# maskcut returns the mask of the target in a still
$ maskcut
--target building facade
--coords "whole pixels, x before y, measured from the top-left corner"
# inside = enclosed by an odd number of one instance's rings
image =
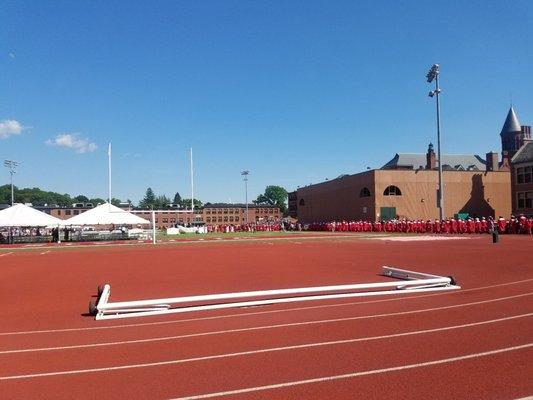
[[[386,220],[394,218],[426,219],[436,219],[440,216],[437,204],[438,174],[438,160],[431,143],[426,153],[398,153],[381,168],[352,175],[342,175],[336,179],[300,188],[289,194],[289,212],[303,223],[337,220]],[[514,110],[511,106],[500,134],[502,145],[502,156],[500,161],[497,152],[487,152],[485,158],[475,154],[457,155],[442,155],[444,193],[444,210],[446,218],[465,213],[471,216],[488,217],[508,216],[512,213],[533,214],[533,148],[529,126],[521,126]]]
[[[200,225],[239,225],[247,223],[266,223],[280,220],[281,214],[280,208],[275,206],[248,204],[248,213],[246,213],[246,204],[237,204],[219,203],[211,204],[207,203],[202,209],[195,209],[194,213],[190,210],[172,209],[154,210],[155,224],[158,229],[164,229],[180,225],[186,226],[195,224]],[[60,219],[65,220],[93,208],[92,204],[81,204],[76,204],[71,207],[50,206],[34,207],[37,209]],[[127,206],[121,207],[134,213],[140,217],[152,222],[152,210],[138,209]]]
[[[239,225],[249,223],[257,223],[279,221],[281,217],[281,211],[277,206],[249,204],[248,207],[248,212],[246,212],[246,204],[213,203],[213,204],[205,204],[203,210],[203,221],[208,225]]]
[[[512,184],[512,203],[513,213],[516,215],[523,214],[527,216],[533,216],[533,142],[528,142],[519,149],[512,159],[512,172],[511,176]]]

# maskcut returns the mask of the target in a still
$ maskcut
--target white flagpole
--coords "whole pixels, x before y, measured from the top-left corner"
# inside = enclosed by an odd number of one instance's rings
[[[193,151],[191,147],[190,149],[190,164],[191,184],[191,209],[193,218],[194,220],[194,185],[193,166]]]
[[[112,150],[111,141],[108,146],[108,203],[111,204],[112,194],[112,185],[111,181],[112,171],[111,160]]]

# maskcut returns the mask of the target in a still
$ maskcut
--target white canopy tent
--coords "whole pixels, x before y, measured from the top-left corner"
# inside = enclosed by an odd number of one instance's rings
[[[147,225],[151,222],[147,220],[117,207],[109,203],[105,203],[103,204],[64,221],[62,221],[64,225],[73,225],[77,226],[90,225]]]
[[[16,204],[6,209],[0,211],[0,227],[36,227],[57,226],[63,224],[64,221],[28,206],[21,204]]]

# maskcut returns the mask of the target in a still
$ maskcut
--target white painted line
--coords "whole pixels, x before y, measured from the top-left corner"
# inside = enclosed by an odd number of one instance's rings
[[[212,393],[176,398],[171,400],[193,400],[211,398],[232,395],[262,391],[277,389],[301,385],[346,379],[398,371],[424,367],[461,361],[494,355],[507,352],[525,349],[532,347],[533,343],[527,343],[527,344],[488,351],[449,358],[387,368],[363,371],[339,375],[320,377],[311,379],[261,386],[245,388],[221,392]]]
[[[90,327],[68,328],[40,330],[7,332],[1,332],[0,336],[37,334],[57,333],[68,332],[87,331],[128,328],[161,325],[175,324],[187,322],[191,322],[229,318],[254,316],[259,315],[290,312],[297,311],[303,311],[313,309],[331,308],[387,302],[411,299],[417,299],[444,295],[458,292],[450,291],[449,292],[435,293],[425,295],[409,296],[401,298],[395,298],[374,300],[361,302],[354,302],[331,304],[303,307],[245,313],[241,313],[194,318],[166,321],[161,321],[141,323]],[[467,289],[462,289],[460,293],[483,290],[488,289],[525,283],[533,281],[533,277],[529,279]]]
[[[39,254],[43,255],[51,252],[50,251],[50,250],[48,250]]]
[[[5,350],[0,352],[0,354],[5,354],[33,352],[61,350],[122,345],[127,344],[144,343],[207,336],[210,336],[233,333],[237,333],[266,330],[299,326],[325,324],[383,317],[410,314],[424,312],[436,311],[442,308],[431,308],[433,309],[416,310],[403,312],[365,316],[361,316],[331,319],[308,321],[281,324],[257,326],[253,327],[204,332],[181,335],[143,339],[123,341],[97,343],[89,344],[40,348]],[[533,294],[533,292],[526,294],[498,299],[493,299],[475,303],[471,303],[467,305],[475,305],[498,301],[507,300],[511,298],[523,297],[528,296]],[[492,321],[503,321],[507,319],[512,319],[518,317],[510,317]],[[443,308],[455,308],[465,305],[448,306]],[[533,313],[517,316],[521,317],[533,315]],[[469,326],[469,324],[459,326]]]
[[[533,313],[515,316],[454,326],[425,330],[378,336],[326,342],[319,342],[290,346],[269,348],[254,350],[190,358],[157,362],[116,366],[78,370],[72,370],[31,374],[0,377],[0,381],[5,380],[23,379],[41,377],[64,375],[71,375],[75,374],[110,371],[157,366],[181,364],[193,362],[236,357],[267,353],[308,348],[312,348],[351,343],[377,340],[408,336],[445,331],[500,322],[521,318],[530,317]]]
[[[6,252],[8,253],[4,253],[0,254],[0,257],[6,256],[14,253],[12,252]]]

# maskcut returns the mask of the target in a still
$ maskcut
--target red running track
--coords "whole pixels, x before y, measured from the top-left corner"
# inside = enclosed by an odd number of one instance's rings
[[[497,246],[477,237],[472,239],[431,242],[391,242],[345,238],[339,240],[299,241],[295,239],[254,242],[209,243],[154,247],[127,247],[25,252],[14,252],[0,258],[0,291],[3,305],[0,334],[0,391],[2,399],[96,399],[167,399],[190,398],[280,399],[426,398],[459,399],[512,399],[533,395],[533,270],[531,237],[505,237]],[[274,288],[369,282],[384,279],[376,275],[382,265],[391,265],[431,273],[454,276],[464,289],[457,291],[371,298],[344,299],[119,320],[97,321],[83,315],[97,284],[108,281],[112,287],[112,300],[121,300]]]

